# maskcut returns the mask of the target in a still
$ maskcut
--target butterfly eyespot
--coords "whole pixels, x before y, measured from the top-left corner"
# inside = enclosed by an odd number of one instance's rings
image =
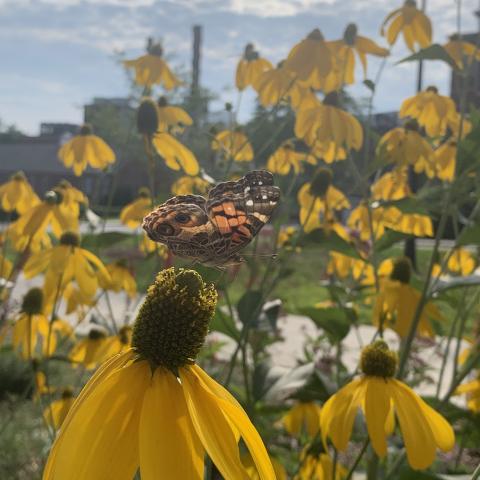
[[[165,224],[158,225],[156,228],[156,232],[161,235],[166,236],[170,236],[174,234],[174,229],[171,225],[164,223]]]
[[[174,219],[179,223],[186,223],[190,221],[190,215],[184,213],[180,213],[176,215]]]

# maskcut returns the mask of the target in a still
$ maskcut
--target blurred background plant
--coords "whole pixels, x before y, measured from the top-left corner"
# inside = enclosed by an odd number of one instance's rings
[[[369,478],[438,478],[443,474],[472,473],[480,461],[479,313],[480,279],[477,254],[480,243],[480,116],[472,94],[479,70],[478,34],[466,36],[459,29],[461,9],[457,8],[457,31],[446,45],[435,44],[435,26],[416,2],[408,0],[385,19],[378,42],[360,35],[356,24],[348,24],[340,40],[325,39],[319,28],[307,33],[275,66],[248,42],[232,76],[237,93],[214,120],[208,110],[214,94],[201,87],[199,79],[201,28],[195,26],[192,76],[169,67],[170,45],[149,37],[144,54],[134,59],[117,58],[131,81],[131,94],[124,102],[95,102],[85,108],[85,124],[67,138],[57,153],[62,175],[40,182],[31,171],[13,173],[0,187],[2,218],[0,265],[0,416],[0,478],[40,478],[50,445],[75,397],[101,363],[131,346],[131,327],[139,305],[158,271],[173,265],[194,268],[219,291],[219,303],[198,362],[239,400],[265,442],[278,478],[315,479],[350,478],[362,472]],[[252,169],[270,169],[283,196],[273,219],[243,252],[244,262],[217,269],[175,258],[165,245],[154,243],[140,230],[141,221],[154,207],[174,195],[204,194],[217,182],[238,179]],[[390,126],[371,110],[386,62],[413,62],[418,65],[417,94],[404,100]],[[423,64],[442,61],[451,68],[454,88],[449,98],[434,85],[423,85]],[[249,88],[258,96],[254,116],[243,125],[238,121],[243,92]],[[246,477],[260,478],[252,459],[241,445]],[[347,86],[362,83],[369,95],[360,102],[352,97]],[[412,54],[404,59],[394,56],[395,45],[403,40]],[[368,71],[369,55],[382,58],[377,73]],[[215,466],[208,462],[204,478],[220,478]],[[16,139],[20,134],[10,127],[3,135]]]

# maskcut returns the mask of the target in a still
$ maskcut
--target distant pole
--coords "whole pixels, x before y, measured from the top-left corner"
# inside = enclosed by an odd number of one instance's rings
[[[406,240],[404,246],[404,255],[410,259],[413,269],[417,270],[416,242],[415,237],[411,237]],[[417,182],[417,177],[415,173],[412,165],[410,165],[408,171],[408,180],[410,189],[412,193],[416,193],[418,187]],[[423,90],[423,60],[420,59],[418,63],[417,78],[417,83],[416,88],[417,94]],[[426,7],[426,0],[422,0],[421,7],[421,11],[425,13]]]
[[[193,97],[197,93],[199,88],[200,74],[201,45],[202,39],[202,26],[198,25],[193,25],[193,51],[192,72],[192,76],[191,93]]]

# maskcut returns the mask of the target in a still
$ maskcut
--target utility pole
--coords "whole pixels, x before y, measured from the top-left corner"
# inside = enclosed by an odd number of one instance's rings
[[[202,26],[198,25],[193,25],[193,49],[192,72],[192,76],[191,93],[192,97],[197,93],[199,88],[200,74],[201,47],[202,39]]]

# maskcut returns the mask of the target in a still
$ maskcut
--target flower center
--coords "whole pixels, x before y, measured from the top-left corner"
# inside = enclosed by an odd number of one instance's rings
[[[358,30],[356,24],[352,23],[350,23],[346,28],[344,34],[344,40],[347,45],[354,45],[356,40]]]
[[[390,279],[400,281],[401,283],[408,284],[410,283],[412,269],[410,260],[406,257],[402,257],[394,260],[393,265],[393,269],[390,275]]]
[[[84,136],[93,134],[93,129],[91,125],[89,124],[84,124],[80,129],[80,135]]]
[[[73,247],[78,246],[80,242],[80,238],[78,234],[74,232],[66,232],[61,235],[60,240],[60,244],[62,245],[75,246]]]
[[[373,376],[387,378],[394,377],[397,365],[397,357],[396,353],[389,350],[387,343],[382,340],[378,340],[363,349],[361,355],[360,364],[360,368],[363,373],[368,376]]]
[[[426,88],[427,93],[428,92],[432,92],[436,94],[438,94],[438,88],[434,86],[430,86]]]
[[[310,33],[307,38],[312,40],[319,41],[323,41],[324,39],[324,37],[320,30],[317,28],[310,32]]]
[[[43,304],[43,293],[42,289],[38,288],[31,288],[25,295],[23,298],[22,306],[21,310],[27,314],[32,315],[38,314],[42,312]]]
[[[150,99],[144,99],[140,104],[138,108],[137,115],[137,128],[139,133],[145,135],[152,136],[158,129],[158,112],[157,107],[154,101]]]
[[[206,285],[200,275],[196,271],[180,269],[176,272],[173,267],[162,271],[158,274],[154,284],[149,287],[145,301],[141,307],[133,328],[132,345],[139,355],[150,362],[152,368],[163,366],[175,372],[179,367],[194,363],[196,357],[203,344],[208,331],[208,325],[214,314],[217,300],[217,293],[213,285]]]
[[[331,170],[327,168],[322,167],[317,170],[314,176],[310,185],[310,193],[316,197],[323,198],[326,194],[332,182],[333,176]]]

